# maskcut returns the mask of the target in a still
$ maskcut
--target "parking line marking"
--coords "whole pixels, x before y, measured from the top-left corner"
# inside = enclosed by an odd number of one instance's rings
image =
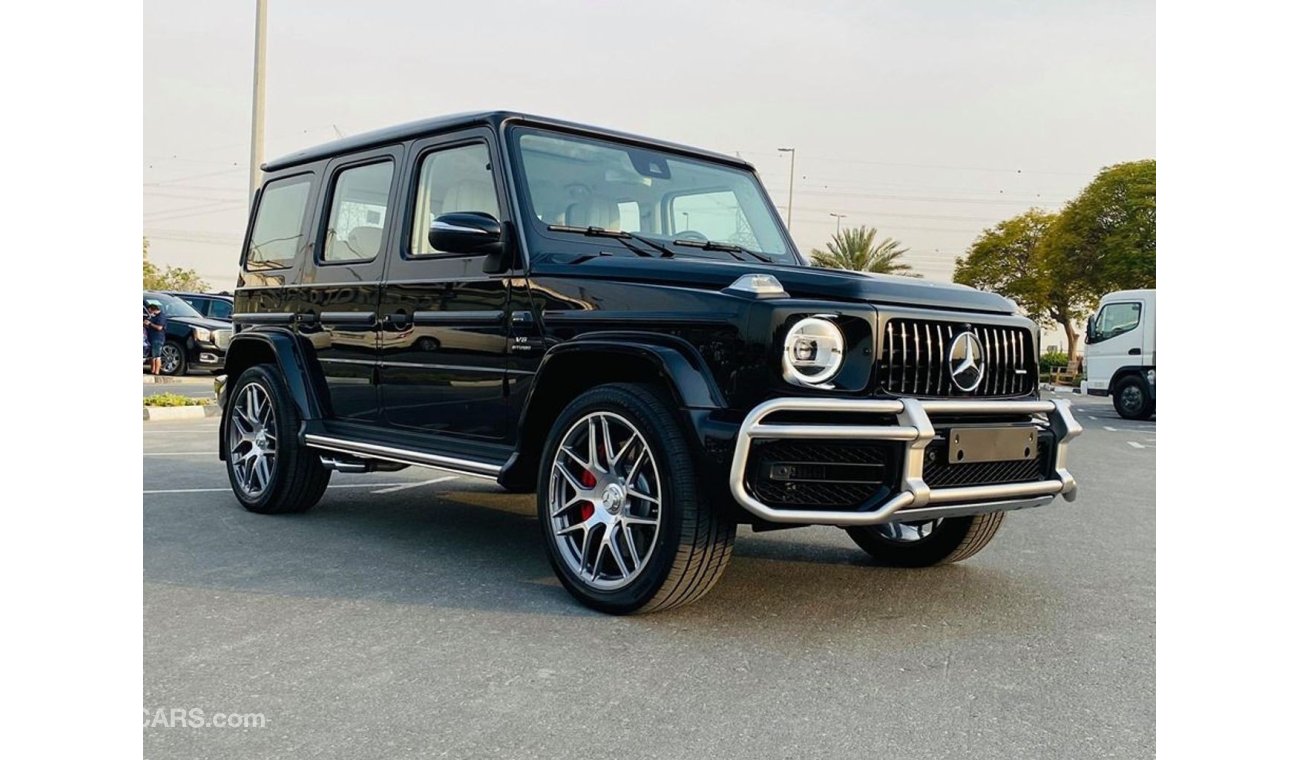
[[[1138,449],[1143,449],[1147,447],[1135,441],[1128,441],[1127,443],[1131,446]]]
[[[170,494],[206,493],[223,492],[230,492],[232,489],[228,486],[223,488],[168,489],[145,490],[141,493],[145,495]],[[373,488],[377,486],[406,485],[404,484],[393,484],[350,483],[346,484],[331,484],[328,489],[345,488]]]
[[[1113,427],[1109,426],[1103,426],[1103,429],[1110,432],[1117,432],[1117,429]]]
[[[142,456],[200,456],[198,455],[207,456],[216,455],[218,452],[214,450],[208,451],[174,452],[144,452]]]
[[[451,480],[455,480],[458,476],[451,475],[424,481],[397,485],[381,488],[371,492],[377,494],[389,493],[412,488],[439,483]]]

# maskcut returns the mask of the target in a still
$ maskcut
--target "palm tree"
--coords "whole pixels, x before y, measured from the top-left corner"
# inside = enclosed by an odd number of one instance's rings
[[[835,268],[853,271],[921,277],[911,271],[911,265],[899,260],[909,249],[903,248],[899,242],[888,237],[876,242],[877,229],[863,226],[838,232],[828,244],[829,251],[814,249],[810,255],[814,266],[826,268]]]

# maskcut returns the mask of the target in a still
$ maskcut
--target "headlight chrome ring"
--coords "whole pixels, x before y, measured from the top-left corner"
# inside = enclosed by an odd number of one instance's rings
[[[843,364],[845,343],[841,331],[834,323],[824,316],[805,317],[795,323],[787,333],[784,343],[782,358],[783,377],[789,383],[811,387],[822,387],[837,374]]]

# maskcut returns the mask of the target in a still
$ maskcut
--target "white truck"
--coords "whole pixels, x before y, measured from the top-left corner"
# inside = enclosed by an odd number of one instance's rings
[[[1155,413],[1156,290],[1118,290],[1102,297],[1096,313],[1088,318],[1085,340],[1086,377],[1083,388],[1088,395],[1111,396],[1117,413],[1126,419],[1151,419]]]

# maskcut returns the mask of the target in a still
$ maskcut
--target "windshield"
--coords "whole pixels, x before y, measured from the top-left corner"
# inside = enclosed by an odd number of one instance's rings
[[[764,255],[777,263],[800,264],[787,243],[778,220],[753,173],[718,163],[680,157],[675,154],[595,139],[518,128],[511,133],[522,162],[526,202],[535,218],[543,225],[631,232],[672,245],[675,241],[710,242],[741,247]],[[732,258],[727,252],[679,244],[680,254]]]
[[[173,296],[159,293],[146,293],[143,299],[146,306],[150,301],[159,303],[164,314],[170,317],[191,317],[202,318],[202,315],[186,302]]]

